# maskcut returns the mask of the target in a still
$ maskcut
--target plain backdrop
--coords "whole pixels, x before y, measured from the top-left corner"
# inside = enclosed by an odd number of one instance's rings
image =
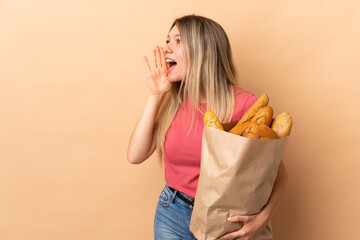
[[[126,159],[127,143],[145,105],[149,92],[145,69],[142,60],[143,55],[149,56],[154,45],[164,45],[169,28],[175,18],[188,14],[199,14],[213,19],[223,26],[231,41],[235,61],[239,74],[239,86],[259,96],[267,92],[275,114],[286,111],[294,117],[294,127],[283,158],[290,176],[286,193],[273,218],[275,240],[321,240],[360,239],[358,224],[360,220],[360,158],[359,103],[360,77],[360,2],[353,0],[334,0],[270,1],[264,0],[184,1],[66,0],[51,1],[43,0],[0,0],[0,240],[78,240],[153,239],[153,218],[159,194],[164,185],[164,171],[154,155],[142,165],[130,165]]]

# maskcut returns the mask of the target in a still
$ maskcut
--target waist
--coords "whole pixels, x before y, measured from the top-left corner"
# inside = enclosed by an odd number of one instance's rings
[[[194,206],[194,199],[189,197],[184,196],[182,193],[170,187],[168,188],[173,192],[177,191],[176,192],[176,196],[182,200],[189,205]]]

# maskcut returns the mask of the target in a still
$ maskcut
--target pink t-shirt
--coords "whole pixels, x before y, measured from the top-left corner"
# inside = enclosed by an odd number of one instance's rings
[[[200,169],[201,153],[201,145],[204,125],[203,120],[203,114],[198,113],[196,119],[194,116],[194,121],[190,133],[189,130],[191,119],[191,110],[188,101],[186,101],[185,108],[180,107],[169,128],[166,137],[164,145],[165,179],[167,185],[185,194],[190,197],[194,198],[196,193]],[[235,93],[242,92],[236,96],[235,107],[234,113],[231,121],[235,121],[240,120],[243,115],[253,104],[258,98],[251,93],[245,92],[235,86]],[[204,104],[205,109],[206,111],[206,104]]]

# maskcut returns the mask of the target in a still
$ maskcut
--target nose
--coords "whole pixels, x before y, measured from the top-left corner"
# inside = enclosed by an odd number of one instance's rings
[[[169,42],[168,45],[167,43],[164,47],[164,50],[166,54],[171,54],[173,52],[171,47]]]

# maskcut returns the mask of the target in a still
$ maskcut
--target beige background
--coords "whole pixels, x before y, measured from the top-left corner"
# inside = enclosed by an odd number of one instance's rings
[[[163,171],[154,157],[141,165],[130,165],[126,159],[127,144],[133,128],[141,113],[148,95],[148,89],[142,56],[149,55],[154,44],[163,44],[171,23],[176,17],[194,13],[213,18],[225,28],[231,41],[236,63],[241,76],[240,85],[258,96],[263,93],[268,94],[276,114],[286,110],[292,114],[295,124],[284,157],[290,177],[286,194],[273,219],[276,240],[319,240],[360,239],[358,224],[360,220],[360,154],[359,108],[360,48],[360,2],[353,0],[316,1],[312,0],[292,1],[245,0],[205,1],[182,0],[178,1],[71,0],[52,1],[42,0],[0,0],[0,240],[108,239],[152,239],[153,217],[158,196],[164,184]]]

